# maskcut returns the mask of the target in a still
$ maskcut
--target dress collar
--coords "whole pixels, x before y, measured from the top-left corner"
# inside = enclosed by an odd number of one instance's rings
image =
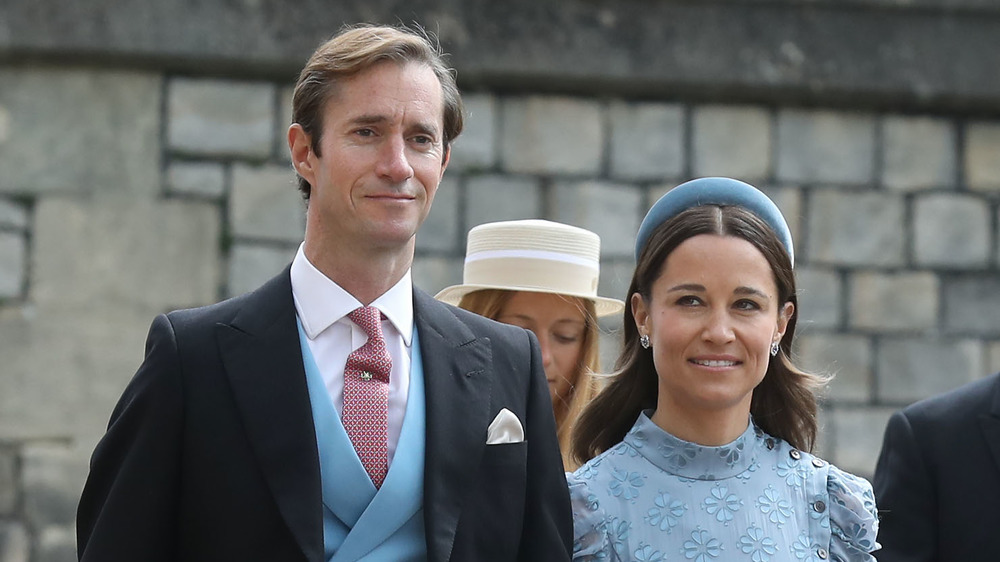
[[[764,433],[750,420],[744,433],[731,443],[717,447],[705,446],[682,440],[668,433],[651,421],[652,410],[646,410],[641,413],[636,423],[623,440],[654,465],[669,473],[685,478],[699,480],[719,480],[735,476],[751,468],[758,455],[760,447],[764,447]]]
[[[290,272],[293,298],[297,314],[309,339],[313,340],[321,333],[352,311],[362,305],[357,299],[317,269],[304,254],[304,243],[299,248],[293,261]],[[410,346],[412,340],[413,320],[413,294],[411,273],[408,269],[403,277],[391,288],[370,304],[381,311],[401,335],[406,346]]]

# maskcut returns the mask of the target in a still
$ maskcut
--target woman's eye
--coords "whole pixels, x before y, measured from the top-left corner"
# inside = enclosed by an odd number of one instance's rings
[[[742,299],[734,303],[734,307],[740,310],[758,310],[761,308],[759,304],[752,300],[746,299]]]
[[[696,306],[700,304],[701,300],[697,297],[690,295],[686,295],[677,299],[676,303],[681,306]]]
[[[580,340],[580,336],[573,334],[574,335],[560,334],[555,334],[554,336],[556,340],[560,342],[560,343],[569,344],[575,343]]]

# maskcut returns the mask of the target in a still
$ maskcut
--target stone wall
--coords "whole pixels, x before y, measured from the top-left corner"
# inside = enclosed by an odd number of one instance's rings
[[[647,207],[665,190],[693,176],[727,175],[753,182],[771,195],[789,218],[795,239],[800,299],[798,353],[803,366],[836,374],[823,400],[821,454],[846,469],[870,476],[888,414],[904,405],[1000,369],[1000,91],[995,72],[976,84],[939,80],[947,61],[867,60],[853,46],[821,58],[823,36],[792,42],[782,35],[793,19],[828,21],[833,28],[873,13],[871,35],[921,20],[986,41],[982,28],[999,29],[996,9],[973,1],[917,2],[905,9],[888,0],[858,0],[850,13],[818,0],[813,12],[796,2],[718,2],[695,8],[684,2],[566,3],[549,14],[566,24],[534,42],[512,23],[495,23],[522,41],[517,51],[495,29],[477,44],[474,31],[489,29],[477,16],[441,1],[454,15],[433,17],[434,2],[418,2],[418,15],[435,22],[450,49],[467,48],[471,55],[456,56],[469,119],[428,220],[418,237],[414,282],[431,292],[460,281],[466,231],[482,221],[545,217],[592,229],[603,237],[601,294],[623,298],[632,271],[632,238]],[[146,330],[155,313],[207,303],[249,290],[285,267],[301,239],[305,219],[284,143],[293,78],[312,45],[340,25],[327,16],[322,33],[282,40],[283,20],[255,24],[273,32],[242,57],[216,38],[194,47],[167,42],[188,19],[140,17],[142,3],[124,2],[120,11],[72,14],[98,36],[59,31],[62,18],[24,24],[37,2],[15,0],[0,7],[0,562],[74,560],[73,516],[89,458],[118,396],[141,360]],[[793,58],[798,49],[818,86],[780,66],[769,76],[763,63],[732,80],[753,86],[750,94],[726,85],[724,63],[711,75],[665,62],[651,68],[647,85],[636,57],[655,46],[657,39],[620,37],[626,71],[592,65],[584,38],[613,43],[614,31],[640,19],[643,9],[734,25],[734,17],[751,15],[776,24],[770,32],[739,34]],[[700,49],[707,60],[720,48],[691,36],[658,39],[675,62]],[[344,19],[393,21],[391,2],[346,9]],[[998,50],[952,61],[952,78],[996,60]],[[620,319],[605,324],[604,362],[613,361]],[[534,15],[548,3],[512,2],[510,22]],[[137,38],[122,13],[153,26],[152,38]],[[205,9],[222,19],[238,3],[207,2]],[[272,2],[245,2],[244,13],[266,12]],[[537,59],[524,56],[558,47],[560,37],[568,47]],[[488,56],[489,45],[507,44],[506,54]],[[962,44],[944,44],[943,51],[963,55]],[[577,62],[588,72],[575,75],[563,65]],[[874,82],[880,63],[893,72]],[[253,62],[271,47],[279,55]]]

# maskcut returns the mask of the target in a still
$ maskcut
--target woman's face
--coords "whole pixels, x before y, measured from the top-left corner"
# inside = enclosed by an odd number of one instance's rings
[[[583,305],[577,299],[553,294],[529,292],[516,292],[508,300],[499,313],[497,320],[525,328],[533,332],[539,340],[548,385],[554,406],[560,403],[568,402],[578,378],[586,326]]]
[[[731,413],[749,411],[753,389],[763,380],[770,356],[769,352],[772,342],[780,341],[793,311],[793,304],[778,302],[777,287],[770,267],[763,254],[750,243],[738,237],[705,234],[692,237],[680,244],[668,257],[659,277],[653,284],[648,303],[638,293],[631,297],[637,330],[649,336],[659,386],[657,410],[664,407],[675,413],[727,410]]]

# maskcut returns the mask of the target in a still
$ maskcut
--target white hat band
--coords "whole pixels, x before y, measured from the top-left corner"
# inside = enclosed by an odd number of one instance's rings
[[[548,260],[578,265],[591,268],[599,273],[599,262],[595,259],[564,253],[537,250],[519,249],[514,250],[503,250],[483,251],[470,254],[465,259],[465,264],[484,260],[510,258],[513,259],[531,259]],[[469,282],[466,278],[465,282]]]

